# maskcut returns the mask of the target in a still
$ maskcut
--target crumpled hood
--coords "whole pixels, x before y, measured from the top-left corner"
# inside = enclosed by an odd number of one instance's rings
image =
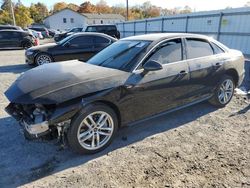
[[[6,97],[13,103],[28,104],[40,103],[41,104],[55,104],[64,102],[71,99],[95,92],[119,86],[123,84],[127,79],[131,73],[126,72],[114,69],[97,66],[85,63],[75,60],[69,61],[57,63],[53,63],[37,67],[25,72],[13,83],[5,93]]]

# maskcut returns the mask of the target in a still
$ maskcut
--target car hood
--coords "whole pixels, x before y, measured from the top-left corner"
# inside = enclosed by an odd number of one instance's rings
[[[57,46],[57,44],[55,43],[48,43],[50,44],[45,44],[37,46],[36,46],[29,48],[29,50],[34,51],[48,51],[46,50],[51,49]]]
[[[38,67],[25,72],[13,83],[5,93],[5,94],[9,101],[13,103],[26,104],[32,104],[36,103],[41,104],[56,104],[64,102],[84,95],[103,90],[108,89],[122,85],[127,79],[131,73],[126,72],[114,69],[102,67],[85,63],[75,60],[69,61],[44,65]]]

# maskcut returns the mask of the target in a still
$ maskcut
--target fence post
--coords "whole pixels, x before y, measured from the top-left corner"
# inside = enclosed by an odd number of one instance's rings
[[[188,26],[189,20],[189,16],[186,16],[186,22],[185,31],[187,34],[188,30]]]
[[[145,21],[145,34],[147,34],[147,18]]]
[[[136,34],[136,21],[134,21],[134,37]]]
[[[217,40],[219,41],[220,40],[221,26],[223,16],[223,12],[221,12],[219,18],[219,22],[217,34]]]
[[[162,32],[161,30],[162,34],[164,31],[164,16],[162,19],[162,24],[161,28]]]

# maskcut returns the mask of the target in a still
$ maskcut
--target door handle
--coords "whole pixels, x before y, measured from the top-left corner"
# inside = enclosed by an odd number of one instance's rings
[[[183,70],[179,72],[179,75],[186,75],[187,73],[187,71],[185,70]]]
[[[217,68],[222,66],[222,62],[218,62],[214,65],[213,66]]]

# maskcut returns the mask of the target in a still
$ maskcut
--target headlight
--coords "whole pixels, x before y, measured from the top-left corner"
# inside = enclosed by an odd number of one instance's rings
[[[35,52],[33,51],[27,50],[26,53],[27,56],[29,56],[33,54]]]

